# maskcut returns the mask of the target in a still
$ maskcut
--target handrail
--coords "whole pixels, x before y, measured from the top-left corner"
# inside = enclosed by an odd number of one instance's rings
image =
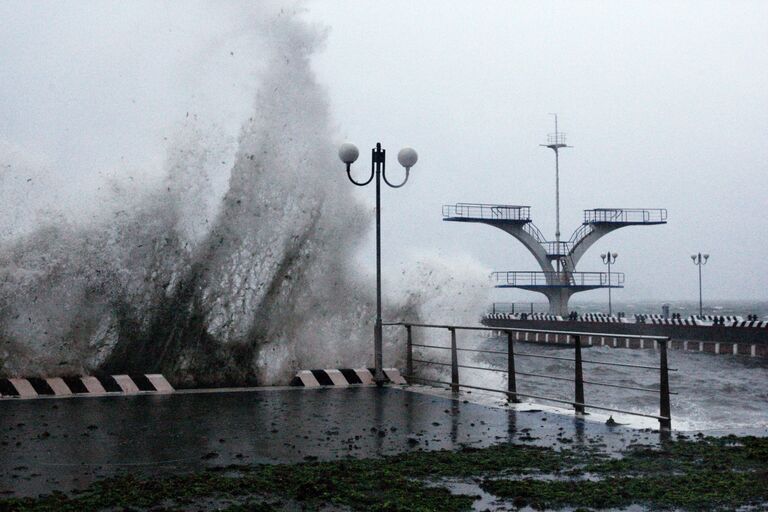
[[[605,361],[586,360],[582,358],[582,363],[593,364],[599,364],[609,366],[628,367],[633,368],[644,369],[661,370],[661,367],[642,365],[637,365],[626,363],[621,363]],[[555,356],[550,356],[535,354],[515,352],[516,357],[525,357],[558,360],[573,362],[574,359]],[[457,348],[458,351],[463,351],[479,353],[485,353],[501,355],[507,355],[507,352],[475,349]],[[451,347],[417,344],[412,344],[413,347],[431,348],[445,350],[451,350]],[[678,371],[678,368],[668,368],[668,371]],[[493,329],[496,330],[508,330],[506,329]],[[525,332],[531,332],[527,330]]]
[[[569,255],[574,245],[569,241],[547,241],[542,243],[548,255],[553,256],[565,256]]]
[[[605,407],[592,404],[574,402],[560,399],[516,392],[503,391],[490,388],[483,387],[464,384],[458,384],[458,386],[470,389],[474,389],[493,392],[500,392],[512,396],[520,396],[566,404],[571,404],[577,406],[585,407],[632,415],[657,419],[661,422],[670,421],[669,417],[636,412],[619,409]],[[413,380],[448,385],[452,385],[452,383],[413,376],[405,375]]]
[[[530,302],[526,303],[504,302],[493,302],[490,309],[490,313],[527,313],[534,314],[534,307],[543,310],[539,312],[545,312],[549,310],[549,305],[545,303],[536,303]]]
[[[509,286],[572,286],[619,287],[625,283],[625,274],[620,272],[613,272],[609,274],[605,272],[580,272],[528,271],[496,271],[491,274],[492,279]]]
[[[660,358],[659,367],[602,361],[586,360],[582,358],[581,337],[593,335],[608,336],[620,336],[603,333],[591,333],[537,329],[507,328],[494,328],[474,326],[430,324],[403,322],[382,322],[388,326],[402,326],[406,328],[407,337],[406,348],[406,374],[410,379],[425,380],[414,375],[413,362],[451,367],[451,382],[433,381],[444,384],[449,384],[455,393],[462,387],[505,393],[511,401],[517,402],[519,396],[571,404],[578,413],[584,413],[587,407],[621,413],[655,418],[659,420],[661,429],[671,430],[671,416],[669,378],[669,370],[667,359],[667,343],[670,337],[647,335],[620,335],[625,338],[654,340],[659,350]],[[575,400],[571,401],[516,392],[516,375],[571,381],[567,378],[550,375],[534,374],[516,371],[513,332],[530,332],[572,336],[575,353],[574,359],[526,353],[516,354],[521,357],[533,357],[563,360],[574,363],[574,372]],[[660,400],[659,415],[652,415],[586,403],[584,399],[584,384],[656,393],[658,391]],[[583,376],[583,363],[611,366],[623,366],[660,371],[659,389],[636,387],[586,380]],[[456,330],[489,331],[501,331],[507,334],[507,352],[461,348],[457,347]],[[460,383],[459,372],[462,368],[475,370],[507,373],[507,390],[479,387]],[[507,356],[507,369],[458,364],[458,351],[485,353],[494,353]],[[413,343],[412,332],[413,327],[447,329],[450,334],[450,347],[435,345]],[[413,353],[414,348],[431,348],[450,351],[451,362],[431,361],[423,359],[415,359]]]
[[[587,223],[584,223],[576,229],[570,237],[569,242],[575,246],[584,238],[591,233],[594,229],[592,225]]]
[[[524,231],[535,239],[538,243],[542,244],[546,242],[546,238],[537,226],[530,222],[523,226],[523,231]]]
[[[618,388],[646,392],[657,393],[658,389],[629,386],[625,386],[616,384],[583,380],[584,384]],[[537,378],[565,381],[572,381],[569,378],[543,374],[537,374],[515,371],[515,374]],[[488,371],[503,373],[507,373],[507,369],[481,367],[477,366],[459,364],[458,368],[470,369]],[[452,364],[413,358],[413,362],[441,366],[450,366]],[[676,395],[679,393],[673,392],[669,394]]]
[[[635,365],[627,363],[621,363],[605,361],[585,360],[583,358],[582,363],[594,364],[598,364],[610,366],[628,367],[635,368],[644,369],[661,370],[661,367],[650,366],[646,365]],[[523,353],[516,353],[516,356],[525,357],[561,360],[570,361],[574,361],[573,359],[554,356],[547,356],[535,354]],[[679,371],[675,368],[668,368],[668,371]]]
[[[522,328],[494,327],[457,325],[435,324],[428,324],[422,323],[397,321],[399,322],[381,322],[385,326],[395,326],[449,329],[464,330],[518,332],[531,332],[543,334],[555,334],[577,336],[604,336],[608,337],[612,334],[592,332],[538,329]],[[671,338],[667,336],[649,335],[616,334],[612,336],[631,339],[646,339],[660,341],[667,341]]]
[[[530,206],[490,204],[470,203],[458,203],[454,205],[443,205],[442,212],[444,218],[460,218],[490,220],[509,220],[530,222]]]
[[[584,210],[584,223],[659,223],[666,222],[667,218],[667,209],[627,208],[595,208],[597,209]]]

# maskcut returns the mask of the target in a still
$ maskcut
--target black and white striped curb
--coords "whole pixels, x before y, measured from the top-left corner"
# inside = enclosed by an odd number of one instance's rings
[[[745,321],[742,316],[734,315],[703,315],[701,316],[697,315],[694,317],[702,320],[711,321],[723,319],[724,321],[733,323]]]
[[[622,318],[615,316],[598,313],[587,313],[580,316],[579,319],[582,321],[590,322],[613,323],[627,323],[625,318]]]
[[[116,393],[129,394],[149,392],[162,393],[169,393],[175,390],[162,374],[134,374],[130,375],[90,376],[72,377],[34,378],[8,378],[0,379],[0,398],[35,398],[43,396],[50,396],[63,397],[67,396],[104,395]]]
[[[660,314],[634,314],[635,321],[637,322],[641,322],[641,323],[649,320],[660,319],[664,319],[664,316]]]
[[[663,319],[651,319],[648,323],[658,325],[674,325],[697,326],[707,326],[707,323],[703,323],[691,317],[692,318],[678,319]],[[711,325],[711,322],[708,324]]]
[[[484,316],[489,319],[525,320],[534,320],[557,321],[562,321],[564,320],[562,316],[542,313],[490,313]]]
[[[702,317],[696,316],[690,316],[686,318],[665,318],[661,315],[655,314],[635,314],[632,318],[612,316],[599,313],[585,313],[577,317],[574,321],[597,323],[630,323],[710,327],[719,325],[714,321],[722,319],[720,326],[727,327],[768,328],[768,321],[756,320],[744,320],[739,316],[722,316],[706,315]],[[572,320],[569,318],[546,314],[532,313],[489,313],[483,317],[488,320],[534,320],[555,321]]]
[[[735,322],[732,327],[745,327],[764,328],[768,328],[768,321],[760,321],[756,320],[754,321],[747,321]]]
[[[327,369],[307,370],[299,371],[291,382],[291,386],[315,387],[330,386],[369,385],[375,384],[373,373],[373,369],[366,368],[360,369],[346,369]],[[406,380],[403,378],[398,369],[392,368],[384,368],[383,371],[387,382],[394,384],[407,384]]]

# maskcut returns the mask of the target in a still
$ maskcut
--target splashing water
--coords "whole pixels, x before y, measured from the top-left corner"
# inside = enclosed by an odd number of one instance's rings
[[[209,145],[210,139],[196,121],[190,118],[170,146],[163,185],[149,191],[114,179],[101,208],[85,222],[75,222],[62,215],[32,229],[19,223],[13,233],[2,232],[0,258],[0,375],[47,376],[105,372],[165,373],[177,386],[284,383],[297,368],[363,365],[369,360],[373,315],[373,294],[367,278],[352,268],[353,251],[370,223],[370,213],[352,198],[351,189],[332,176],[338,168],[332,142],[327,99],[310,70],[310,59],[323,34],[299,20],[295,14],[282,12],[259,27],[269,42],[265,69],[254,104],[254,114],[242,129],[225,193],[217,198],[209,171],[220,159],[221,149]],[[390,302],[387,310],[396,317],[404,310],[413,316],[421,311],[416,292],[409,293],[404,308]],[[391,347],[396,345],[398,333],[389,333]],[[10,161],[11,153],[3,148],[0,158]]]

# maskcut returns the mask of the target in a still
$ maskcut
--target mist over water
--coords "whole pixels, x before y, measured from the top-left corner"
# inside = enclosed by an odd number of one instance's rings
[[[131,178],[121,177],[105,182],[98,205],[91,205],[87,215],[73,218],[65,209],[55,214],[56,196],[48,197],[52,209],[40,224],[40,203],[33,212],[8,183],[25,179],[54,180],[55,166],[47,167],[8,144],[0,145],[4,194],[0,257],[0,374],[7,376],[50,376],[108,372],[165,373],[177,386],[285,383],[296,369],[369,364],[374,311],[373,281],[351,265],[358,243],[370,226],[372,212],[354,200],[336,156],[328,102],[310,67],[311,56],[323,39],[322,31],[301,21],[294,11],[266,6],[255,12],[253,28],[265,42],[258,66],[261,70],[252,114],[241,130],[225,187],[218,187],[216,179],[228,157],[215,128],[193,115],[169,138],[163,178],[150,186],[138,186]],[[439,264],[404,281],[400,292],[388,298],[386,317],[419,316],[427,289],[451,295],[464,287]],[[399,333],[394,331],[386,337],[390,348],[397,346]],[[476,297],[457,307],[482,308]],[[399,354],[392,349],[387,352],[393,365]]]

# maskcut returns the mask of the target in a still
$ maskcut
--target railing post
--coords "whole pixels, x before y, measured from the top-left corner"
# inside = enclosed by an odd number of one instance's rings
[[[459,378],[458,357],[456,337],[456,332],[455,328],[449,328],[451,335],[451,389],[454,393],[459,391]]]
[[[405,325],[406,331],[406,345],[407,349],[406,358],[406,372],[409,379],[413,377],[413,358],[412,335],[412,326],[407,324]]]
[[[667,357],[667,339],[663,340],[658,340],[660,355],[660,416],[667,419],[660,419],[660,429],[665,430],[671,430],[671,413],[670,400],[669,377],[669,373]]]
[[[509,402],[514,403],[521,403],[517,396],[516,389],[515,361],[514,357],[513,334],[508,331],[507,333],[508,355],[508,393],[507,397]]]
[[[575,402],[574,406],[577,413],[584,413],[584,398],[583,375],[581,345],[581,340],[579,335],[573,335],[575,348]]]

